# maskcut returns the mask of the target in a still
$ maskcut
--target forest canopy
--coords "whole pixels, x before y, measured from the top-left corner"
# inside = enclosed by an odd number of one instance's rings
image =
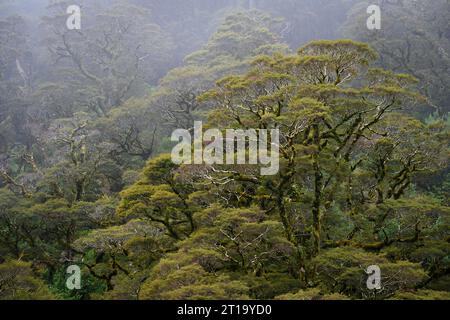
[[[176,0],[79,0],[81,28],[68,29],[68,7],[75,3],[65,0],[0,1],[0,300],[239,300],[243,299],[280,300],[450,300],[450,173],[449,169],[450,107],[450,3],[446,0],[421,1],[291,0]],[[274,175],[261,175],[261,164],[186,164],[174,162],[171,153],[176,143],[171,137],[175,129],[194,134],[194,123],[202,121],[205,130],[248,132],[278,131],[279,170]],[[377,2],[382,12],[381,29],[371,31],[367,26],[367,7]],[[368,285],[369,270],[375,266],[382,274],[375,289]],[[73,282],[69,270],[78,270],[82,280]],[[239,149],[228,148],[232,158],[239,158]]]

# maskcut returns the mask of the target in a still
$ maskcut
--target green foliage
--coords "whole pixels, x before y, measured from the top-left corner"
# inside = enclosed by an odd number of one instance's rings
[[[437,0],[432,3],[428,2],[417,3],[413,1],[390,2],[384,4],[382,28],[375,33],[362,27],[367,19],[366,9],[373,2],[367,1],[359,1],[349,13],[347,21],[343,29],[345,35],[369,43],[378,50],[382,58],[379,64],[386,68],[408,73],[420,80],[421,91],[429,98],[429,104],[432,108],[414,111],[426,116],[437,111],[443,116],[449,112],[448,91],[445,87],[449,80],[449,75],[447,71],[450,65],[448,51],[450,47],[450,36],[444,31],[448,26],[448,15],[449,9],[447,0]]]
[[[264,300],[271,299],[277,299],[277,295],[283,294],[287,292],[292,292],[296,290],[302,286],[302,282],[291,275],[284,273],[276,273],[276,269],[272,273],[268,273],[264,274],[264,277],[258,277],[251,275],[244,278],[244,279],[248,286],[251,298],[256,299],[260,299]]]
[[[189,193],[192,189],[189,185],[182,183],[177,177],[177,166],[171,160],[170,155],[162,155],[149,161],[143,171],[143,175],[142,179],[121,193],[122,199],[117,211],[120,215],[130,218],[137,217],[147,219],[153,222],[160,227],[163,227],[170,236],[178,240],[187,236],[195,230],[195,224],[193,218],[193,207],[188,203]]]
[[[350,299],[346,296],[341,294],[336,293],[334,294],[321,294],[320,290],[318,289],[311,289],[307,290],[300,290],[299,292],[295,293],[291,293],[283,295],[276,297],[277,300],[348,300]]]
[[[247,69],[251,59],[260,54],[271,55],[278,52],[284,53],[289,52],[288,46],[283,42],[279,33],[281,22],[259,11],[243,11],[232,13],[224,18],[217,30],[202,48],[186,57],[184,66],[172,70],[162,79],[158,89],[152,98],[152,104],[164,114],[165,120],[169,122],[169,129],[180,128],[190,128],[195,120],[204,118],[207,111],[211,110],[213,106],[200,103],[196,98],[205,91],[213,87],[215,82],[226,75],[242,73]]]
[[[141,299],[164,300],[200,300],[241,299],[249,298],[246,293],[248,290],[244,284],[238,281],[234,281],[225,275],[208,274],[201,266],[195,265],[189,265],[180,268],[173,272],[166,275],[160,274],[158,278],[144,283],[140,297]]]
[[[16,260],[8,260],[0,265],[0,300],[52,300],[56,298],[49,290],[43,281],[39,278],[39,274],[36,274],[30,263]]]
[[[447,300],[447,302],[450,298],[450,296],[449,292],[436,291],[430,290],[417,290],[419,291],[405,292],[401,292],[395,295],[392,299],[395,300]]]
[[[314,263],[317,269],[317,274],[320,285],[325,288],[329,292],[340,293],[357,298],[374,299],[378,299],[390,296],[399,290],[413,289],[427,279],[427,275],[420,265],[405,261],[389,262],[384,256],[368,253],[360,249],[350,248],[337,248],[325,252],[314,259]],[[365,284],[367,279],[367,275],[365,271],[370,265],[378,265],[382,271],[381,277],[382,289],[373,291],[368,290]]]
[[[257,11],[251,11],[249,12],[239,12],[235,14],[227,16],[219,27],[217,31],[211,38],[207,45],[201,50],[186,57],[187,64],[202,65],[209,64],[213,66],[225,56],[231,57],[237,61],[241,61],[252,55],[258,54],[270,54],[273,50],[288,51],[287,46],[274,47],[270,47],[270,45],[281,43],[280,37],[276,35],[276,30],[282,22],[276,20],[265,14]]]

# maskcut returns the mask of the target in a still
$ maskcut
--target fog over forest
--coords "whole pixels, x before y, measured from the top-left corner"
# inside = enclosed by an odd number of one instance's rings
[[[247,300],[385,300],[450,300],[450,151],[450,0],[0,0],[0,300]]]

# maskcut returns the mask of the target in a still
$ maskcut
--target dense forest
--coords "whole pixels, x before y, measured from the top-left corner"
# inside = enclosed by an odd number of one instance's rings
[[[85,0],[0,0],[0,299],[100,300],[259,299],[269,300],[450,299],[450,116],[450,0]],[[192,132],[195,122],[202,121],[205,128],[279,130],[279,173],[261,176],[261,164],[179,164],[170,157],[175,144],[171,134],[179,128]],[[381,29],[367,28],[368,7],[374,3],[381,7]],[[80,6],[80,28],[70,29],[67,24],[70,5]],[[373,289],[367,285],[368,268],[373,266],[381,271],[380,285]],[[72,271],[79,271],[80,279],[71,283]]]

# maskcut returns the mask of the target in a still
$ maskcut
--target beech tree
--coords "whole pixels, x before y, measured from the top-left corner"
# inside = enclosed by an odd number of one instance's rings
[[[411,184],[414,174],[422,170],[431,170],[445,165],[447,157],[437,144],[423,143],[415,133],[422,132],[424,125],[397,112],[423,99],[414,89],[416,81],[413,77],[370,67],[377,55],[368,45],[348,40],[332,41],[314,41],[299,50],[297,55],[261,56],[254,61],[252,69],[246,75],[227,77],[219,81],[216,88],[202,96],[203,100],[211,101],[217,107],[210,118],[212,125],[267,129],[276,128],[280,130],[282,140],[281,144],[282,168],[277,176],[267,179],[259,178],[250,170],[243,172],[223,171],[222,175],[228,175],[230,184],[237,183],[254,186],[248,188],[250,201],[258,199],[256,190],[263,188],[264,200],[261,208],[272,214],[277,213],[284,226],[287,239],[314,256],[318,254],[327,236],[324,232],[324,219],[337,207],[352,219],[366,212],[368,206],[381,204],[390,199],[397,200],[404,196]],[[354,221],[355,228],[345,237],[352,240],[360,229]],[[392,127],[392,116],[396,119],[396,127]],[[430,155],[438,161],[429,161]]]
[[[52,300],[56,298],[49,290],[45,284],[35,273],[31,267],[31,264],[23,261],[8,261],[0,265],[0,300]]]
[[[158,226],[163,227],[170,236],[177,240],[183,239],[193,232],[196,227],[195,222],[193,217],[194,209],[189,200],[190,194],[195,191],[192,187],[177,179],[177,166],[172,161],[169,155],[162,155],[150,161],[144,170],[144,178],[122,192],[122,201],[118,209],[118,213],[125,216],[144,218],[157,224]]]

